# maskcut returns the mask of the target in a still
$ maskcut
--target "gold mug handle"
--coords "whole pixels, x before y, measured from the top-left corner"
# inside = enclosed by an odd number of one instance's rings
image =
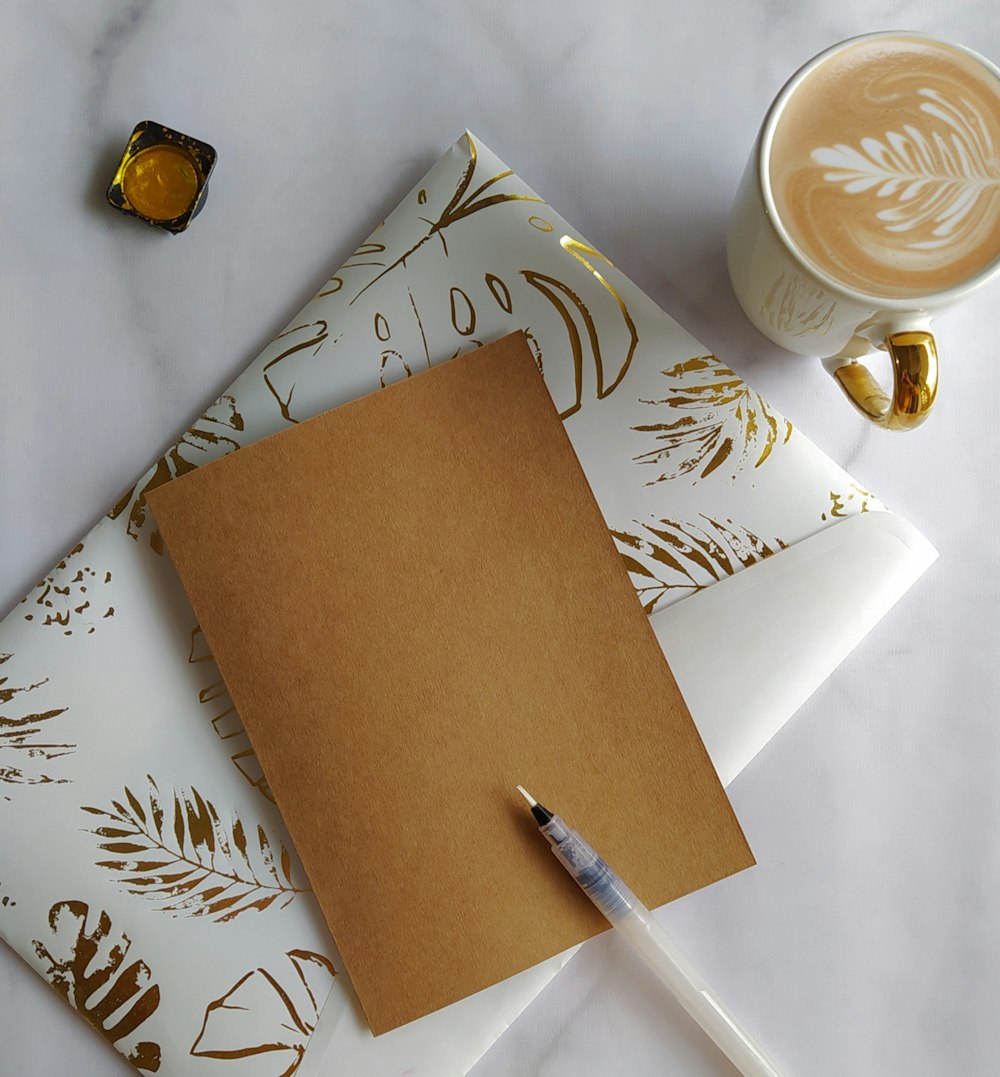
[[[921,330],[893,332],[884,338],[884,345],[892,361],[893,391],[891,398],[866,367],[855,359],[833,372],[848,398],[863,415],[877,425],[889,430],[902,431],[913,429],[924,421],[932,408],[936,396],[938,381],[938,359],[935,341],[931,333]]]

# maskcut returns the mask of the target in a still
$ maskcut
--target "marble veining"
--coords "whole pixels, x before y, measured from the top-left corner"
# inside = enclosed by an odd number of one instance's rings
[[[334,13],[321,1],[158,5],[14,0],[5,10],[0,62],[5,180],[0,193],[0,608],[10,609],[274,334],[466,125],[480,135],[632,278],[841,464],[922,530],[941,550],[941,560],[729,790],[760,866],[672,905],[663,916],[673,935],[791,1075],[917,1077],[994,1072],[993,1000],[1000,995],[1000,846],[994,825],[1000,776],[998,534],[992,463],[1000,453],[993,357],[995,288],[937,321],[945,374],[936,415],[916,433],[895,437],[863,428],[818,365],[780,352],[752,330],[729,291],[722,250],[727,210],[763,111],[783,80],[815,51],[852,34],[893,27],[936,32],[1000,61],[1000,8],[929,9],[913,0],[679,7],[638,0],[622,3],[472,5],[467,0],[373,1]],[[578,1073],[723,1077],[728,1067],[607,938],[573,961],[473,1069],[473,1077],[575,1077]],[[161,235],[98,204],[130,129],[147,117],[212,142],[220,153],[205,211],[185,236]],[[133,1072],[6,948],[0,945],[0,1036],[5,1077],[67,1072],[92,1077]],[[332,1061],[308,1077],[339,1073]]]

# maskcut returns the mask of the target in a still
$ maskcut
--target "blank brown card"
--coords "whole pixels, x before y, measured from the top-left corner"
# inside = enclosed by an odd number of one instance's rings
[[[520,782],[587,836],[649,906],[656,906],[752,864],[752,856],[645,616],[522,334],[518,333],[245,448],[152,492],[151,507],[264,769],[372,1029],[378,1034],[471,994],[586,939],[606,925],[549,852],[513,786]]]

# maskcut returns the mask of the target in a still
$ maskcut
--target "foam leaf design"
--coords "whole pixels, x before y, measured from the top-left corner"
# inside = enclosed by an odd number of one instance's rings
[[[52,938],[32,941],[35,954],[45,964],[40,973],[110,1044],[115,1045],[138,1070],[156,1073],[161,1065],[161,1048],[155,1041],[134,1041],[134,1034],[156,1011],[160,1002],[160,991],[146,962],[138,959],[129,960],[132,943],[126,935],[112,933],[112,923],[107,911],[98,912],[95,925],[89,905],[80,901],[63,901],[51,906],[48,917]]]
[[[282,909],[309,888],[294,884],[291,853],[279,843],[276,857],[272,843],[261,826],[249,833],[237,815],[225,822],[211,801],[203,797],[196,788],[175,790],[166,806],[154,779],[147,775],[148,789],[142,800],[126,787],[121,801],[112,801],[110,810],[85,806],[82,810],[101,820],[89,831],[99,839],[99,847],[114,859],[97,861],[97,866],[112,873],[127,892],[147,898],[159,910],[177,916],[204,916],[221,924],[249,911],[262,911],[274,905]]]
[[[773,411],[764,399],[713,355],[692,357],[660,373],[672,383],[668,396],[657,399],[641,399],[641,403],[667,410],[667,417],[656,422],[634,426],[635,431],[653,434],[657,446],[632,458],[637,464],[658,468],[660,473],[644,484],[649,485],[695,472],[698,478],[704,478],[725,464],[732,468],[730,479],[749,462],[755,469],[765,462],[777,446],[787,443],[793,431],[792,424]]]
[[[887,131],[882,138],[864,137],[858,148],[840,143],[815,149],[810,156],[825,169],[824,181],[841,185],[848,194],[874,193],[880,207],[874,214],[888,233],[915,233],[907,245],[915,249],[936,249],[964,239],[965,231],[974,227],[978,218],[974,212],[982,199],[1000,188],[1000,162],[986,124],[974,106],[965,100],[959,108],[933,89],[924,88],[917,91],[923,99],[919,111],[939,122],[938,127],[925,133],[912,124],[903,124],[900,131]]]
[[[274,1055],[277,1067],[274,1077],[290,1077],[298,1068],[336,974],[332,963],[322,955],[308,950],[292,950],[284,954],[289,964],[273,970],[258,967],[245,974],[221,997],[208,1004],[199,1034],[190,1050],[191,1056],[221,1060],[236,1060],[263,1055]]]
[[[767,540],[729,519],[720,521],[701,514],[697,523],[666,519],[643,522],[635,521],[636,531],[611,530],[645,611],[649,614],[738,572],[785,548],[787,544],[777,537]]]
[[[10,676],[0,675],[0,784],[22,785],[59,784],[69,782],[69,778],[53,775],[45,764],[75,751],[76,745],[61,739],[58,734],[49,734],[49,724],[67,711],[66,707],[34,710],[21,697],[40,689],[47,682],[47,678],[20,686],[10,686]],[[0,653],[0,668],[14,656]]]

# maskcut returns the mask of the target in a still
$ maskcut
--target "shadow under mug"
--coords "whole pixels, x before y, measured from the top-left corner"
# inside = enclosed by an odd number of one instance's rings
[[[796,72],[778,94],[767,113],[737,191],[727,236],[727,259],[733,287],[741,307],[760,332],[788,351],[819,358],[860,413],[878,426],[891,430],[911,430],[926,419],[938,391],[938,354],[930,326],[932,316],[952,306],[1000,274],[1000,250],[984,269],[944,291],[907,297],[882,297],[849,288],[822,271],[798,248],[778,214],[770,183],[769,162],[775,130],[784,107],[807,76],[834,54],[859,43],[881,38],[917,39],[940,44],[965,54],[996,78],[1000,94],[1000,69],[971,50],[916,33],[893,31],[864,35],[843,41],[817,55]],[[887,350],[891,361],[893,384],[888,392],[859,359],[878,349]]]

